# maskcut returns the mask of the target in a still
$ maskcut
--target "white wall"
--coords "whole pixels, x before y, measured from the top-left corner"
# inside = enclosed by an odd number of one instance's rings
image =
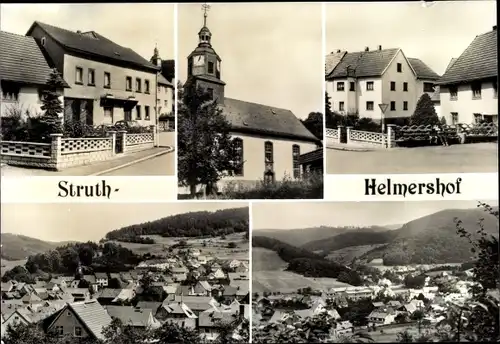
[[[446,119],[448,124],[452,124],[451,117],[451,112],[458,112],[458,122],[463,123],[470,124],[474,123],[474,113],[478,113],[490,115],[498,115],[498,100],[495,94],[493,84],[492,82],[482,83],[481,99],[473,99],[472,95],[471,84],[466,84],[458,86],[457,99],[455,100],[451,100],[448,86],[441,86],[440,91],[441,113]]]
[[[40,115],[44,112],[41,109],[42,103],[39,97],[39,87],[34,85],[30,86],[25,86],[20,89],[18,96],[18,100],[6,100],[2,99],[0,105],[1,116],[7,116],[10,109],[14,108],[22,110],[24,117],[28,109],[30,116]],[[62,89],[60,99],[63,103]],[[1,87],[0,89],[0,97],[1,95]]]

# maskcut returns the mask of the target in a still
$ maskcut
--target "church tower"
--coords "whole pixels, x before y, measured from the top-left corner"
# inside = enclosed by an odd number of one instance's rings
[[[161,67],[162,63],[161,56],[160,58],[159,52],[157,46],[155,46],[154,51],[154,53],[150,60],[150,62],[156,66]]]
[[[221,60],[220,58],[211,45],[212,35],[207,26],[207,12],[211,6],[205,4],[201,7],[204,12],[204,24],[198,33],[199,41],[198,45],[192,53],[188,57],[188,75],[186,84],[204,88],[211,94],[213,99],[217,99],[218,104],[224,104],[224,89],[225,83],[221,79]]]

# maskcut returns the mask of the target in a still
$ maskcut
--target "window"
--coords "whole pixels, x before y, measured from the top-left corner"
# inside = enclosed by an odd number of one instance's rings
[[[273,162],[274,164],[273,157],[273,143],[269,141],[266,141],[265,144],[265,167],[266,171],[272,171],[273,169]]]
[[[141,119],[141,109],[140,105],[137,105],[136,108],[136,119],[139,120]]]
[[[367,101],[366,104],[366,110],[371,111],[375,110],[374,109],[374,102],[372,101]]]
[[[208,72],[209,74],[213,74],[214,72],[214,63],[210,61],[208,63]]]
[[[403,84],[403,90],[404,92],[408,92],[408,84],[409,83],[405,82]]]
[[[112,124],[113,122],[113,108],[111,107],[104,107],[104,122]],[[68,316],[70,315],[68,312]]]
[[[344,82],[337,82],[337,91],[344,91]]]
[[[2,100],[5,101],[17,101],[19,97],[20,88],[17,84],[4,81],[1,82],[2,96]]]
[[[135,88],[136,92],[141,92],[141,87],[142,85],[141,80],[140,78],[136,78],[136,83]]]
[[[132,77],[128,76],[126,78],[126,91],[132,91]]]
[[[342,101],[340,102],[339,103],[339,111],[344,111],[344,102]]]
[[[82,335],[82,328],[80,327],[75,327],[74,330],[74,335],[77,337],[81,337]]]
[[[451,112],[451,119],[452,125],[455,125],[459,123],[459,117],[457,112]]]
[[[110,73],[108,72],[104,72],[104,87],[106,88],[110,88],[111,86],[111,80]]]
[[[234,175],[237,176],[243,176],[244,172],[243,167],[243,140],[240,138],[235,138],[234,141],[235,156],[234,167]]]
[[[161,87],[159,84],[157,88],[157,93],[161,93]]]
[[[214,91],[213,88],[207,88],[207,92],[211,100],[212,98],[213,100],[214,95]]]
[[[407,101],[403,101],[403,110],[406,111],[408,110],[408,102]]]
[[[475,113],[473,114],[474,118],[474,122],[475,124],[479,124],[482,120],[482,114],[479,113]]]
[[[41,45],[44,46],[45,46],[46,42],[46,37],[42,37],[41,40]]]
[[[89,69],[88,72],[88,85],[91,86],[95,86],[95,70],[93,69]]]
[[[355,91],[355,82],[350,82],[350,89],[348,90],[352,91]]]
[[[150,82],[149,80],[145,80],[145,93],[148,94],[150,93]]]
[[[472,91],[473,95],[473,99],[481,99],[481,83],[473,83],[471,86]]]
[[[430,93],[434,92],[434,87],[433,83],[428,83],[424,82],[423,85],[423,92]]]
[[[168,100],[164,100],[164,105],[167,106],[168,106]]]
[[[66,314],[67,317],[70,317],[71,316],[71,312],[68,311]]]
[[[391,101],[390,104],[390,109],[391,111],[395,111],[396,109],[396,103],[395,101]]]
[[[458,91],[457,86],[450,86],[449,89],[450,96],[450,100],[457,100],[458,98],[458,93],[457,95]]]
[[[392,91],[396,91],[396,82],[392,81],[390,83],[390,90]]]
[[[149,106],[145,106],[145,120],[149,120],[150,118],[150,108]]]
[[[83,84],[83,68],[79,67],[76,67],[75,82],[77,84]]]
[[[401,63],[397,63],[397,72],[401,73],[402,71],[402,64]]]
[[[368,81],[366,84],[366,90],[369,91],[373,91],[374,89],[374,82],[372,81]]]
[[[300,146],[298,145],[293,145],[292,148],[293,169],[293,174],[296,179],[300,177],[300,167],[299,162],[300,150]]]
[[[56,326],[55,329],[56,334],[60,336],[62,336],[64,333],[64,327],[62,326]]]

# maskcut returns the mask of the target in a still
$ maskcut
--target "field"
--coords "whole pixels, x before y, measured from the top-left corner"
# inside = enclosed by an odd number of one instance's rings
[[[375,331],[367,333],[373,338],[374,342],[389,343],[396,343],[397,341],[398,333],[403,332],[406,330],[414,337],[418,337],[418,330],[416,325],[411,325],[391,326],[383,328],[382,333],[380,329],[378,329]]]
[[[414,264],[402,266],[386,266],[382,264],[381,260],[377,259],[375,260],[378,262],[373,262],[373,261],[368,264],[370,266],[378,269],[382,271],[383,272],[387,270],[401,269],[408,268],[415,269],[426,270],[439,267],[456,266],[461,266],[461,263],[454,263],[432,264]],[[442,270],[446,272],[446,269]]]
[[[227,235],[224,240],[220,237],[200,238],[169,237],[153,236],[148,236],[157,242],[154,244],[145,244],[121,242],[115,242],[131,250],[137,254],[144,254],[148,253],[159,256],[164,255],[168,247],[177,244],[181,241],[185,241],[189,248],[195,248],[200,250],[202,255],[210,255],[222,259],[232,259],[249,260],[248,241],[244,239],[245,233],[234,233],[236,234]],[[236,244],[236,248],[228,248],[228,244],[232,242]]]
[[[4,274],[7,270],[10,270],[16,266],[20,265],[23,266],[25,265],[26,261],[27,260],[15,260],[11,261],[9,260],[1,259],[1,268],[0,270],[2,278]]]
[[[258,247],[252,248],[252,291],[257,293],[268,292],[274,292],[291,293],[296,291],[301,288],[310,287],[314,289],[328,289],[335,287],[350,286],[346,284],[331,278],[310,278],[288,271],[284,271],[287,265],[274,251]]]
[[[326,258],[327,259],[334,261],[340,264],[350,264],[354,258],[359,257],[368,252],[384,244],[380,245],[364,245],[348,247],[337,250],[330,252]]]

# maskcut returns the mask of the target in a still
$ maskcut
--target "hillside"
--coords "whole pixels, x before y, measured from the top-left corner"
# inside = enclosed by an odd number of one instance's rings
[[[1,258],[7,260],[13,261],[18,260],[24,260],[29,256],[48,251],[60,246],[67,244],[69,242],[53,242],[45,241],[27,236],[8,233],[1,233],[1,244],[2,242]]]
[[[276,239],[282,242],[299,247],[304,245],[309,242],[319,240],[330,238],[334,236],[354,230],[361,230],[373,232],[387,231],[388,228],[378,226],[374,226],[365,228],[351,226],[353,227],[343,226],[339,227],[321,226],[320,227],[302,228],[283,230],[269,229],[253,230],[253,235],[259,236],[263,236]]]
[[[361,281],[360,277],[356,272],[345,266],[325,259],[321,256],[307,250],[287,244],[276,239],[262,236],[252,236],[252,247],[259,247],[274,251],[284,262],[288,263],[286,270],[297,273],[305,277],[318,278],[334,278],[346,283],[353,285],[360,285]]]
[[[460,219],[467,230],[474,234],[478,228],[477,222],[484,217],[484,226],[487,233],[498,235],[498,222],[497,218],[484,212],[480,209],[468,209],[464,210],[450,209],[442,211],[408,222],[394,232],[395,236],[387,245],[376,248],[359,257],[367,261],[377,258],[383,258],[385,265],[461,263],[471,260],[470,245],[467,240],[459,237],[456,233],[455,218]]]
[[[135,238],[142,235],[157,235],[165,237],[188,237],[217,236],[249,231],[249,211],[247,206],[242,208],[235,208],[216,211],[214,212],[202,211],[179,214],[144,223],[132,225],[108,232],[105,237],[107,240],[130,241],[130,238]]]
[[[339,234],[333,237],[309,242],[301,247],[311,251],[321,251],[326,253],[354,246],[375,245],[390,243],[397,236],[398,232],[393,230],[387,231],[376,231],[355,230]]]
[[[279,257],[279,256],[276,252],[269,249],[264,248],[260,247],[254,247],[252,250],[252,272],[261,271],[266,271],[285,270],[289,264]]]

